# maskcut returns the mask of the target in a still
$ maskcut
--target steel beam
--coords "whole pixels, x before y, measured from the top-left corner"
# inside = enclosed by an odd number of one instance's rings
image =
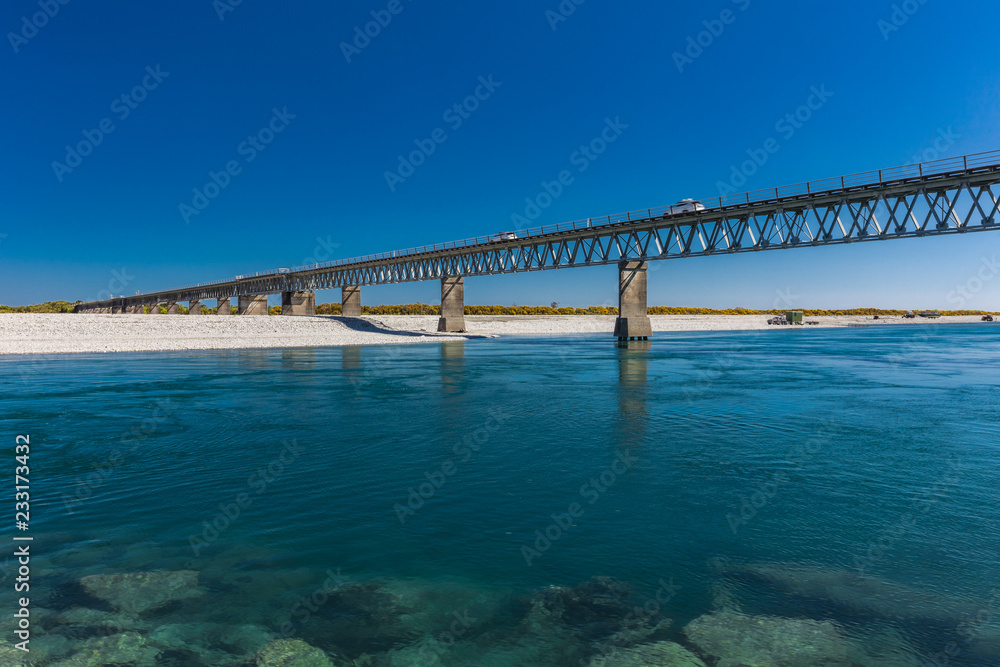
[[[500,274],[669,259],[970,233],[1000,229],[1000,153],[987,156],[994,160],[958,158],[946,161],[947,170],[930,171],[919,165],[864,175],[866,179],[847,177],[754,193],[753,197],[726,196],[704,210],[671,214],[671,209],[651,209],[637,216],[608,217],[606,224],[575,223],[538,230],[522,238],[496,242],[478,239],[286,271],[274,271],[247,277],[126,298],[135,302],[222,299],[320,289],[343,288],[344,316],[360,315],[360,286]],[[108,309],[112,301],[83,303],[81,310]]]

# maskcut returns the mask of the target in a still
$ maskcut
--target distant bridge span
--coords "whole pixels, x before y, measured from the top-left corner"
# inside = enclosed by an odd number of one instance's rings
[[[668,206],[641,210],[519,231],[516,239],[475,238],[300,267],[267,271],[227,280],[77,305],[76,312],[159,313],[159,303],[167,303],[167,312],[177,312],[177,301],[190,301],[193,312],[199,312],[203,299],[218,299],[220,314],[230,314],[229,299],[238,297],[240,314],[266,314],[267,294],[282,294],[283,314],[315,314],[314,290],[342,287],[344,315],[360,315],[360,286],[440,279],[442,283],[442,313],[440,331],[464,330],[464,277],[613,264],[620,265],[620,307],[616,335],[620,338],[645,338],[651,334],[646,308],[646,269],[648,260],[679,258],[985,231],[1000,228],[1000,150],[948,159],[703,200],[704,210],[679,212]]]

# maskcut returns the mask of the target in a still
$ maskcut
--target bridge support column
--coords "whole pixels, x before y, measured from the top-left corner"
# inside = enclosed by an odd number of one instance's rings
[[[189,300],[189,315],[201,315],[202,304],[200,300]]]
[[[342,289],[342,316],[357,317],[362,315],[361,302],[360,286],[344,286]]]
[[[167,303],[167,315],[177,315],[179,311],[178,310],[178,302],[172,301]]]
[[[160,313],[159,306],[159,303],[154,303],[149,305],[149,310],[148,314],[155,315],[161,314]]]
[[[227,316],[231,314],[230,298],[221,298],[217,299],[217,315],[222,315]]]
[[[458,332],[465,331],[464,308],[464,277],[443,277],[441,281],[441,315],[439,320],[438,331],[445,332]]]
[[[240,295],[238,301],[238,315],[248,315],[265,316],[268,314],[267,303],[267,295]]]
[[[652,335],[651,325],[647,310],[647,262],[627,261],[618,263],[619,273],[619,315],[615,324],[614,336],[619,340],[637,339],[644,340]]]
[[[119,306],[112,306],[111,310],[112,314],[121,314],[124,312],[123,307]]]
[[[282,292],[282,315],[298,315],[307,316],[316,314],[315,303],[315,292],[311,291]]]

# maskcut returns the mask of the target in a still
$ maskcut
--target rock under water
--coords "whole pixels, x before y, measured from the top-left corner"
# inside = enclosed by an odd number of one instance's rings
[[[198,587],[198,572],[187,570],[176,571],[140,572],[120,574],[94,575],[83,577],[79,582],[83,589],[92,596],[110,604],[118,610],[138,614],[163,606],[169,603],[199,597],[203,594]]]
[[[716,667],[903,667],[919,667],[923,664],[912,650],[905,646],[902,639],[896,638],[897,644],[889,648],[883,646],[878,654],[869,651],[868,647],[850,637],[835,622],[748,615],[727,611],[705,615],[695,619],[684,628],[684,633],[690,642],[703,654],[716,660]]]
[[[264,647],[255,657],[256,667],[336,667],[334,662],[321,650],[297,639],[281,639],[273,642]]]
[[[606,656],[592,659],[588,667],[706,667],[705,663],[696,655],[679,644],[667,641],[641,645],[626,649],[619,649]]]
[[[862,612],[892,619],[931,619],[941,621],[956,622],[977,612],[978,607],[940,594],[933,590],[917,588],[883,578],[842,569],[795,563],[774,563],[766,562],[737,565],[727,563],[720,568],[723,574],[750,577],[767,583],[783,593],[818,600],[824,600]]]

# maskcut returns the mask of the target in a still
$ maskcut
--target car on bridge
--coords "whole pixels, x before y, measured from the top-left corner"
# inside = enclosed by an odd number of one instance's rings
[[[688,198],[689,199],[684,199],[671,206],[664,217],[686,213],[705,211],[705,206],[699,201]]]
[[[516,232],[512,231],[505,232],[501,232],[489,238],[489,243],[495,243],[514,240],[518,239]]]

